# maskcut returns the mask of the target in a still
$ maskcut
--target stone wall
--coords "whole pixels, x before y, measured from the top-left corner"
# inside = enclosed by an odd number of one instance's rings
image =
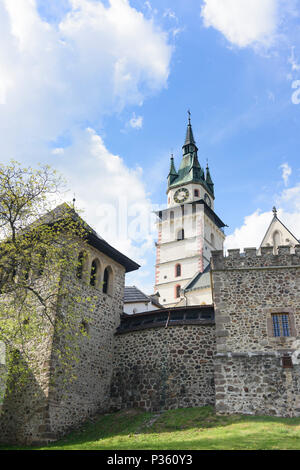
[[[86,260],[88,270],[96,255],[100,260],[101,272],[96,285],[91,287],[87,276],[77,280],[75,272],[63,274],[60,285],[67,288],[68,294],[62,301],[55,302],[57,308],[53,313],[53,320],[68,318],[71,313],[73,320],[72,329],[63,329],[54,334],[51,329],[42,339],[37,338],[35,364],[27,363],[25,355],[21,353],[18,360],[22,361],[24,370],[28,370],[28,377],[25,386],[18,387],[14,386],[20,378],[11,375],[8,380],[13,386],[7,388],[0,418],[0,442],[29,444],[49,442],[56,439],[85,421],[90,415],[108,410],[114,348],[114,333],[120,322],[123,304],[125,268],[102,253],[91,247],[85,248],[88,253]],[[107,294],[102,292],[102,276],[106,266],[110,266],[113,281]],[[64,353],[66,351],[69,356],[58,357],[58,350]],[[86,331],[84,336],[80,331],[84,324]],[[47,275],[43,281],[47,287]]]
[[[282,357],[280,354],[270,353],[234,353],[228,356],[228,353],[218,354],[215,358],[216,409],[219,414],[233,414],[231,413],[295,417],[300,416],[300,366],[295,364],[293,368],[283,368],[282,363]]]
[[[60,377],[60,367],[59,360],[52,356],[52,376],[54,383],[49,395],[49,411],[51,423],[51,431],[54,436],[62,435],[96,413],[107,411],[110,404],[109,400],[114,350],[114,333],[120,322],[120,316],[122,312],[124,289],[125,268],[111,261],[110,265],[114,271],[113,289],[111,295],[106,294],[84,282],[80,284],[80,294],[82,301],[77,303],[78,316],[83,319],[88,329],[87,336],[79,337],[77,360],[73,368],[74,379],[65,387],[63,383],[64,377]],[[96,308],[91,312],[85,299],[93,299]],[[70,295],[75,290],[70,287]]]
[[[111,390],[111,409],[115,410],[123,408],[138,407],[153,411],[183,407],[193,407],[214,404],[214,381],[213,358],[215,351],[215,328],[213,323],[209,325],[187,325],[152,328],[115,335],[115,359],[114,372]]]
[[[216,410],[220,413],[242,413],[275,414],[279,416],[300,416],[298,375],[300,370],[297,364],[291,369],[282,369],[282,356],[286,354],[292,355],[299,349],[298,342],[300,327],[300,246],[295,247],[295,253],[290,253],[289,247],[279,247],[278,255],[274,255],[272,247],[261,248],[261,256],[258,256],[255,249],[246,249],[244,255],[237,250],[229,250],[229,257],[224,257],[222,252],[214,252],[212,262],[213,291],[215,307],[217,354],[215,361],[216,399]],[[273,331],[272,314],[285,313],[289,316],[290,330],[290,337],[275,337]],[[293,405],[288,399],[291,393],[295,395]]]

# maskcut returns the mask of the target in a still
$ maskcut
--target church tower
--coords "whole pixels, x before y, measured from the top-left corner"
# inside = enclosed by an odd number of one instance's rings
[[[222,250],[225,237],[224,232],[225,225],[214,211],[214,185],[207,164],[205,173],[198,160],[198,150],[193,134],[190,115],[189,113],[185,142],[182,148],[183,154],[179,169],[176,171],[173,154],[171,157],[170,168],[168,176],[167,197],[167,209],[157,212],[158,220],[157,224],[158,232],[156,263],[155,292],[159,292],[161,304],[168,307],[179,305],[194,305],[212,302],[211,297],[210,281],[208,286],[204,286],[202,275],[209,272],[211,250]],[[194,293],[192,297],[188,296],[189,286]],[[206,278],[210,278],[209,274]]]

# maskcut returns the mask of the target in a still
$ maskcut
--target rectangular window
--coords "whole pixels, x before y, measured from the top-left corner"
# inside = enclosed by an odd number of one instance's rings
[[[273,333],[275,337],[289,337],[290,335],[290,331],[288,314],[272,314],[273,329]]]

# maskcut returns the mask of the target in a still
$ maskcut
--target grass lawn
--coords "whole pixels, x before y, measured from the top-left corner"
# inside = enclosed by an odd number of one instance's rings
[[[212,407],[204,407],[200,408],[190,408],[166,411],[158,416],[154,413],[144,412],[140,410],[128,410],[108,415],[101,416],[93,422],[86,423],[81,429],[68,435],[63,439],[45,447],[41,447],[37,449],[58,450],[213,450],[251,450],[300,449],[300,418],[282,418],[259,416],[248,416],[238,415],[222,417],[215,415]],[[20,447],[2,447],[0,449],[20,449]]]

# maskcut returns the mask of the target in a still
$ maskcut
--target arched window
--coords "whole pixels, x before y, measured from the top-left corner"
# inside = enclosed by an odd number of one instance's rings
[[[275,248],[276,251],[277,249],[280,244],[281,239],[280,234],[280,232],[279,231],[275,231],[273,235],[273,244]]]
[[[214,248],[215,244],[215,238],[213,233],[211,233],[211,244]]]
[[[99,263],[97,259],[94,259],[91,266],[90,279],[90,285],[92,286],[96,286],[96,282],[99,274]]]
[[[104,271],[103,282],[103,290],[102,288],[103,293],[110,294],[112,294],[113,274],[112,268],[109,266],[107,267],[106,267]]]
[[[180,229],[177,234],[177,238],[178,242],[179,240],[183,240],[184,238],[184,229]]]
[[[82,279],[83,275],[83,271],[84,253],[82,252],[80,252],[78,258],[77,264],[76,275],[78,279]]]
[[[180,264],[176,264],[175,269],[175,277],[177,277],[181,276],[181,266]]]
[[[178,284],[175,288],[175,298],[180,298],[180,296],[181,286],[179,285]]]

